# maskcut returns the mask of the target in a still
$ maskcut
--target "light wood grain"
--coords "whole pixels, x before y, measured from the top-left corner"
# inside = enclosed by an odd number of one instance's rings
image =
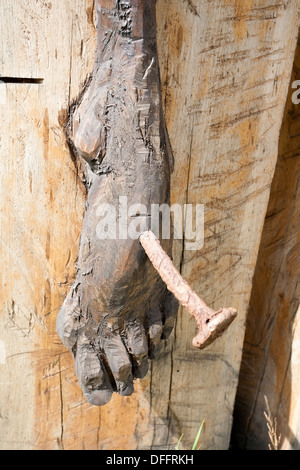
[[[167,119],[176,162],[173,183],[173,202],[205,203],[205,244],[200,253],[186,252],[179,244],[175,252],[177,263],[182,265],[182,273],[197,293],[205,298],[206,302],[215,309],[223,305],[235,305],[240,315],[224,337],[203,353],[195,353],[189,344],[194,332],[193,322],[186,318],[184,311],[180,314],[175,335],[176,341],[171,353],[172,371],[170,375],[169,390],[162,399],[169,402],[169,407],[164,407],[166,420],[171,423],[173,432],[164,434],[165,443],[174,442],[180,433],[184,432],[187,443],[191,443],[201,420],[207,420],[201,440],[203,449],[227,449],[229,444],[232,416],[242,350],[244,325],[261,233],[278,151],[278,140],[296,43],[298,23],[296,2],[264,2],[258,1],[194,2],[198,15],[193,13],[186,2],[173,1],[161,4],[165,28],[161,30],[160,41],[163,82],[169,86],[165,89]],[[160,378],[163,374],[163,362],[152,367],[160,370]],[[151,383],[155,389],[157,383],[154,378]],[[184,3],[188,11],[182,14]],[[153,441],[159,447],[159,438]]]
[[[0,289],[1,309],[1,338],[6,348],[6,364],[1,367],[1,448],[23,449],[40,448],[60,448],[63,431],[61,392],[61,367],[69,367],[68,362],[63,363],[65,352],[55,333],[55,321],[58,308],[62,303],[74,273],[85,196],[65,139],[63,126],[70,101],[77,95],[78,83],[83,82],[92,63],[91,52],[94,48],[93,25],[88,20],[93,2],[45,1],[19,1],[13,2],[1,2],[1,75],[10,77],[43,78],[44,84],[7,84],[7,103],[1,106],[1,178],[0,187],[1,209],[0,254],[2,270]]]
[[[173,449],[180,435],[184,432],[183,447],[190,448],[202,420],[206,422],[201,438],[201,449],[228,449],[233,409],[240,367],[246,313],[271,184],[277,157],[278,139],[293,60],[298,24],[297,1],[181,0],[158,0],[158,16],[160,64],[166,116],[175,159],[175,169],[172,185],[172,202],[203,203],[206,207],[205,246],[200,252],[187,251],[179,240],[175,243],[174,256],[176,264],[193,289],[215,308],[233,304],[241,314],[225,336],[203,353],[192,349],[191,340],[195,332],[194,321],[180,311],[175,332],[167,344],[162,359],[152,363],[151,373],[136,385],[136,393],[130,398],[114,397],[110,404],[99,410],[86,404],[79,387],[69,353],[63,348],[55,332],[56,313],[73,280],[85,198],[84,191],[66,144],[63,129],[69,104],[77,96],[87,75],[92,69],[94,46],[94,29],[92,19],[92,0],[14,1],[2,0],[1,7],[0,74],[44,78],[44,85],[8,85],[7,106],[1,106],[0,179],[1,222],[0,230],[1,290],[0,340],[6,349],[6,365],[0,364],[1,383],[0,406],[0,449]]]
[[[266,424],[262,417],[266,407],[264,397],[267,397],[273,417],[278,419],[278,432],[281,436],[280,448],[286,450],[300,449],[299,408],[300,404],[299,381],[299,302],[300,297],[299,272],[300,251],[299,236],[300,206],[299,191],[300,157],[299,153],[300,139],[300,105],[293,104],[292,97],[295,90],[292,86],[293,82],[299,78],[300,56],[300,45],[298,40],[294,64],[279,142],[279,154],[268,207],[254,279],[247,324],[242,364],[235,413],[234,439],[239,446],[249,449],[267,449],[269,441]]]

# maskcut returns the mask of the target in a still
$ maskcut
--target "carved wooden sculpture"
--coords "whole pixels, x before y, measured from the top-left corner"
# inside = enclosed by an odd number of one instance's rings
[[[92,404],[100,406],[108,402],[114,391],[124,396],[133,394],[133,378],[143,378],[148,372],[148,357],[154,357],[158,343],[169,335],[172,330],[178,306],[177,301],[157,272],[138,239],[122,237],[102,239],[97,236],[97,228],[99,220],[99,206],[105,204],[118,208],[121,195],[127,198],[128,205],[141,204],[148,209],[146,214],[128,214],[128,220],[143,218],[144,228],[150,229],[150,216],[151,204],[169,204],[170,188],[170,174],[172,170],[172,155],[162,111],[159,73],[156,42],[155,0],[96,0],[97,45],[93,75],[70,119],[69,137],[78,153],[87,162],[89,192],[81,239],[76,280],[64,303],[57,320],[57,331],[64,344],[73,354],[78,378],[86,399]],[[217,311],[216,333],[208,335],[212,340],[229,325],[236,313],[233,309],[221,318]],[[170,253],[172,240],[162,240],[163,252]],[[210,343],[208,337],[204,335],[197,347]]]

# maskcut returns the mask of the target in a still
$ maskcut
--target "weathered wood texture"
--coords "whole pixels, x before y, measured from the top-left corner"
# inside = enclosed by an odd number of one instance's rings
[[[68,106],[77,93],[79,83],[84,81],[93,59],[91,52],[94,48],[94,37],[91,13],[93,2],[58,0],[54,2],[19,0],[15,2],[3,1],[0,7],[1,29],[0,53],[1,61],[1,76],[35,78],[44,78],[44,84],[7,84],[7,102],[1,106],[1,170],[0,197],[1,201],[0,256],[2,269],[0,293],[1,304],[0,337],[6,351],[6,364],[1,366],[1,401],[0,405],[1,449],[62,448],[64,409],[62,399],[62,381],[67,389],[66,370],[69,366],[69,359],[55,332],[55,321],[58,310],[73,279],[85,199],[83,189],[72,161],[63,130]],[[72,407],[76,401],[73,394],[70,403]]]
[[[212,0],[158,0],[158,41],[166,117],[175,159],[175,170],[172,183],[172,202],[206,204],[205,246],[200,252],[186,251],[179,240],[174,246],[174,255],[177,265],[193,288],[210,306],[234,305],[240,315],[226,335],[204,352],[192,349],[191,343],[195,330],[194,320],[180,311],[175,333],[171,338],[161,359],[153,363],[147,378],[136,383],[136,393],[130,398],[116,396],[103,408],[92,407],[85,402],[75,376],[72,358],[62,346],[55,332],[56,313],[73,281],[85,196],[62,131],[68,106],[76,96],[92,66],[94,46],[94,30],[92,18],[93,0],[14,1],[2,0],[1,5],[1,75],[45,78],[44,85],[13,84],[7,85],[7,104],[1,107],[1,169],[0,192],[1,199],[0,256],[2,268],[1,284],[0,351],[1,394],[0,399],[0,448],[16,449],[124,449],[173,448],[179,436],[184,433],[183,446],[189,448],[201,421],[206,420],[201,440],[202,449],[228,449],[243,342],[244,325],[254,269],[278,151],[278,139],[294,55],[298,25],[297,0]]]
[[[203,202],[206,207],[205,247],[200,253],[184,252],[182,273],[211,306],[232,305],[238,309],[239,316],[224,338],[203,353],[194,352],[190,346],[193,325],[183,314],[179,317],[171,359],[173,368],[169,391],[169,413],[166,417],[185,434],[190,442],[201,419],[207,419],[202,442],[203,448],[228,448],[231,418],[243,341],[243,328],[259,242],[278,150],[278,139],[297,37],[297,2],[228,1],[224,2],[193,2],[197,9],[187,8],[187,14],[182,18],[182,2],[167,2],[164,19],[165,29],[161,31],[161,57],[163,80],[169,86],[166,90],[166,113],[176,162],[173,183],[173,201]],[[179,246],[176,252],[178,261],[183,252]],[[153,365],[155,373],[159,366]]]
[[[271,190],[270,199],[254,279],[247,324],[243,357],[236,403],[233,436],[235,444],[242,448],[251,449],[267,449],[269,443],[266,422],[263,418],[263,413],[266,408],[264,397],[267,397],[273,417],[278,419],[278,434],[281,434],[281,449],[300,449],[300,426],[299,422],[300,400],[299,367],[300,353],[299,330],[300,270],[300,242],[299,238],[300,204],[299,184],[300,178],[300,105],[293,104],[292,96],[295,91],[292,87],[293,81],[299,79],[300,65],[300,45],[298,41],[290,87],[280,136],[278,160]]]

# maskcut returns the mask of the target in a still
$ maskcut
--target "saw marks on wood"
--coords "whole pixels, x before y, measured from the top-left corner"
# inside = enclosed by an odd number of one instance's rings
[[[165,112],[175,160],[175,169],[172,182],[172,202],[205,204],[205,247],[197,253],[185,250],[181,241],[176,241],[174,252],[175,263],[195,291],[215,309],[223,305],[235,305],[240,315],[225,336],[203,353],[192,348],[191,341],[195,333],[194,320],[180,311],[175,332],[169,341],[161,359],[152,363],[151,373],[142,381],[137,381],[135,394],[129,398],[115,396],[110,404],[100,410],[87,404],[80,390],[69,354],[62,346],[55,332],[56,314],[74,278],[85,198],[84,190],[67,146],[63,128],[68,109],[92,69],[94,50],[93,2],[60,0],[49,2],[32,0],[12,2],[3,0],[1,6],[0,75],[8,77],[44,78],[43,84],[7,84],[7,107],[0,108],[1,118],[0,200],[1,206],[0,247],[1,266],[5,266],[1,279],[1,340],[6,346],[6,365],[0,364],[2,391],[0,401],[1,448],[20,449],[174,449],[180,435],[184,433],[183,447],[190,449],[203,418],[206,422],[201,437],[201,449],[227,449],[231,432],[232,416],[242,351],[246,313],[252,286],[252,281],[278,150],[278,139],[291,72],[298,29],[297,1],[242,2],[207,0],[158,0],[158,43]]]

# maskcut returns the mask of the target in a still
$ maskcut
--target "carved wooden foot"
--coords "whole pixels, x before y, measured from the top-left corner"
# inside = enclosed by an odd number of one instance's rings
[[[76,150],[87,162],[89,182],[89,192],[80,245],[76,280],[64,303],[57,320],[57,331],[64,344],[73,354],[78,378],[86,399],[92,404],[100,406],[108,402],[115,391],[124,396],[132,394],[134,378],[143,378],[148,370],[148,357],[153,356],[162,338],[166,338],[172,329],[178,307],[177,301],[168,290],[146,255],[137,237],[133,239],[121,233],[119,223],[117,237],[99,235],[103,207],[114,208],[118,223],[124,215],[119,212],[121,201],[125,201],[128,206],[142,204],[147,213],[141,214],[136,206],[136,213],[128,213],[125,220],[127,224],[143,222],[145,229],[150,228],[150,210],[152,204],[169,203],[170,172],[172,168],[172,157],[162,112],[160,85],[156,44],[155,0],[95,0],[97,27],[97,46],[92,80],[80,99],[70,119],[69,136]],[[167,254],[171,252],[171,240],[161,242]]]

